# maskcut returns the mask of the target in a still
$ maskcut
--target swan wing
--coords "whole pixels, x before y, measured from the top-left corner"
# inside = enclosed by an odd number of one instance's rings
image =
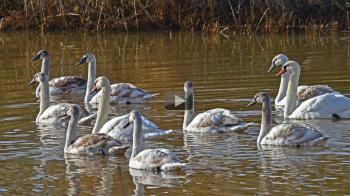
[[[129,126],[125,127],[126,123],[127,125],[129,121],[129,114],[126,114],[112,119],[105,123],[99,132],[102,133],[106,133],[112,137],[116,139],[127,141],[131,141],[133,136],[133,123],[129,124]],[[141,116],[142,120],[142,126],[143,132],[146,136],[147,133],[151,133],[155,136],[159,136],[154,132],[164,132],[161,130],[159,130],[158,126],[154,123],[143,116]]]
[[[190,127],[204,128],[205,127],[214,127],[212,126],[219,127],[233,125],[239,124],[242,121],[230,111],[225,109],[217,108],[215,109],[209,110],[205,112],[198,114],[192,121],[189,126]]]
[[[326,93],[331,93],[335,92],[332,88],[327,85],[315,85],[309,86],[303,85],[305,86],[300,86],[298,87],[297,96],[299,101],[304,101],[311,98],[322,95]]]
[[[98,134],[90,134],[80,137],[72,143],[70,147],[71,151],[84,152],[91,153],[93,154],[102,150],[103,154],[104,153],[108,152],[108,149],[114,147],[118,146],[122,146],[121,142],[115,140],[106,134],[100,133],[96,133]]]
[[[331,118],[335,115],[337,115],[341,118],[350,118],[350,98],[343,95],[335,92],[336,93],[327,93],[307,100],[301,103],[293,112],[289,117],[290,118],[302,119],[323,118]]]
[[[180,161],[178,157],[170,150],[168,149],[159,148],[157,149],[148,149],[144,150],[139,153],[133,158],[131,158],[129,165],[131,167],[137,169],[156,169],[161,167],[162,165],[170,163],[179,163]]]
[[[52,105],[47,108],[41,115],[39,119],[39,122],[44,123],[62,123],[69,120],[69,116],[67,114],[68,109],[69,109],[71,104],[67,103],[60,103],[58,104]],[[86,110],[84,110],[80,107],[79,106],[80,112],[80,118],[86,116],[87,114]]]
[[[309,126],[294,124],[281,124],[272,128],[270,132],[265,136],[261,144],[289,145],[304,145],[311,144],[315,143],[324,139],[326,139],[322,133],[318,131],[314,128]]]

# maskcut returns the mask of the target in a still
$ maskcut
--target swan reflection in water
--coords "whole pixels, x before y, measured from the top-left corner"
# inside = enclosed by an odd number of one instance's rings
[[[128,191],[124,187],[130,186],[126,184],[128,178],[127,174],[123,173],[120,165],[128,164],[123,160],[113,157],[97,156],[93,157],[89,156],[83,156],[67,154],[64,156],[66,167],[66,179],[68,182],[67,195],[79,195],[85,191],[90,192],[95,189],[95,195],[113,195],[117,193],[117,195],[128,195]],[[91,182],[86,182],[84,178],[91,176],[95,180],[97,180],[93,183],[93,187],[88,187],[91,186]]]
[[[174,187],[180,184],[187,183],[190,181],[186,179],[186,175],[182,172],[167,171],[163,171],[157,172],[145,170],[140,170],[129,168],[129,172],[132,177],[133,181],[135,185],[134,194],[137,195],[144,195],[145,193],[144,189],[145,184],[147,186],[151,186],[152,188],[167,187]]]

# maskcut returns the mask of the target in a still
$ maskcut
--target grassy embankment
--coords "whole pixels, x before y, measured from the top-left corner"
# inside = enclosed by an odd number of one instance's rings
[[[300,31],[308,33],[331,33],[349,30],[349,15],[350,7],[345,0],[242,0],[124,0],[117,1],[111,0],[78,0],[74,1],[60,0],[3,0],[0,4],[0,30],[16,30],[37,29],[42,31],[55,30],[72,30],[103,31],[107,30],[128,31],[187,31],[217,33],[225,34],[230,32],[239,33],[249,33],[253,32],[272,33],[291,31]]]

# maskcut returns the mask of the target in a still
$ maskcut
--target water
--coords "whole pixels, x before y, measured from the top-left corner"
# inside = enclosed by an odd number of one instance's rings
[[[347,36],[321,37],[308,37],[304,35],[274,36],[270,37],[256,36],[240,36],[229,39],[213,36],[204,36],[192,34],[105,34],[101,35],[60,33],[53,33],[43,36],[36,33],[1,33],[0,38],[0,163],[0,194],[23,195],[49,194],[62,195],[97,195],[166,194],[173,195],[177,194],[200,195],[217,194],[224,195],[241,194],[277,195],[283,193],[299,195],[342,195],[350,192],[349,174],[350,170],[350,121],[317,120],[301,122],[312,125],[331,138],[326,147],[294,148],[258,147],[256,143],[259,127],[253,127],[242,133],[229,133],[213,135],[184,134],[181,129],[182,125],[183,111],[166,111],[163,106],[165,93],[169,91],[182,91],[184,81],[189,80],[193,81],[196,95],[196,110],[201,111],[217,107],[222,107],[233,110],[247,122],[260,122],[260,105],[250,108],[245,106],[255,93],[266,90],[273,97],[277,94],[279,79],[267,71],[273,57],[280,52],[287,54],[302,65],[300,84],[327,84],[345,94],[350,94],[350,44]],[[147,141],[147,146],[171,148],[189,166],[189,170],[183,173],[155,173],[128,169],[128,158],[73,156],[64,156],[63,151],[65,129],[61,127],[40,127],[34,124],[35,117],[38,111],[38,105],[33,94],[35,88],[26,85],[35,73],[40,70],[41,62],[30,62],[34,54],[41,49],[47,49],[52,55],[51,77],[66,75],[87,75],[87,66],[74,66],[85,52],[92,52],[97,56],[98,75],[107,75],[112,82],[131,82],[149,91],[161,93],[157,98],[146,104],[130,106],[113,106],[113,116],[126,113],[136,108],[164,129],[176,129],[175,133],[168,136]],[[83,104],[83,97],[63,97],[61,100]],[[79,134],[85,134],[91,132],[92,127],[82,127]],[[273,122],[280,122],[280,118],[275,117]]]

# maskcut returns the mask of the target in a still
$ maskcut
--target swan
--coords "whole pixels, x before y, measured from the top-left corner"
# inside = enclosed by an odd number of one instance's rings
[[[260,132],[257,140],[257,144],[270,145],[285,145],[294,146],[311,145],[324,144],[327,142],[328,138],[314,128],[313,127],[295,124],[280,124],[273,127],[272,126],[271,104],[269,95],[265,92],[260,92],[255,95],[253,99],[247,106],[251,106],[257,103],[262,103],[262,115]]]
[[[309,86],[305,85],[301,85],[303,86],[298,86],[297,91],[297,101],[298,101],[297,105],[306,100],[326,93],[330,93],[335,92],[332,88],[327,85],[311,85]],[[286,95],[290,73],[287,72],[281,75],[281,80],[278,93],[275,99],[275,107],[278,108],[282,108],[285,106],[286,100]],[[272,63],[268,71],[269,72],[270,72],[275,68],[281,66],[281,67],[289,60],[287,56],[283,54],[278,54],[273,58]]]
[[[81,93],[85,91],[86,85],[86,80],[79,76],[62,76],[53,79],[49,81],[49,89],[50,95],[59,95],[73,93]],[[40,50],[32,59],[33,62],[37,60],[42,59],[42,65],[41,72],[45,73],[49,79],[50,66],[51,62],[51,58],[48,51],[46,50]],[[36,90],[36,97],[40,97],[40,85],[39,85]]]
[[[195,117],[194,104],[194,95],[193,86],[191,81],[186,81],[184,84],[185,98],[186,102],[186,106],[184,114],[183,129],[189,132],[213,133],[217,133],[231,131],[240,131],[247,129],[249,124],[242,122],[241,119],[234,115],[232,111],[226,109],[218,108],[212,109],[199,114]]]
[[[296,97],[300,73],[300,67],[298,63],[294,61],[288,61],[283,65],[281,69],[276,76],[279,76],[287,72],[291,75],[290,76],[286,96],[286,104],[284,110],[284,118],[303,119],[326,118],[350,118],[350,98],[338,93],[339,92],[327,93],[303,101],[298,107],[296,103],[297,95]]]
[[[129,163],[129,167],[134,169],[147,170],[156,170],[161,171],[168,170],[175,170],[185,168],[185,163],[181,163],[180,160],[171,150],[162,148],[152,149],[143,149],[144,140],[142,135],[142,122],[141,113],[137,111],[131,111],[129,118],[129,122],[125,126],[129,126],[129,124],[133,123],[133,137],[132,152]]]
[[[102,76],[95,80],[94,85],[91,92],[99,91],[101,98],[97,113],[97,118],[93,129],[93,133],[105,133],[112,137],[112,138],[124,141],[132,141],[133,137],[132,135],[133,129],[133,125],[126,127],[123,126],[128,123],[128,121],[130,114],[128,114],[116,117],[108,121],[107,120],[110,108],[110,98],[111,88],[109,80],[106,77]],[[145,132],[144,137],[147,138],[159,136],[168,134],[174,131],[170,130],[160,130],[157,125],[143,116],[141,116],[142,120],[142,128]]]
[[[36,123],[41,124],[60,124],[65,123],[67,122],[69,117],[68,118],[67,111],[71,104],[67,103],[61,103],[49,106],[49,85],[48,78],[46,74],[41,72],[37,72],[34,76],[32,80],[27,85],[31,85],[38,82],[41,87],[40,94],[40,109],[38,114],[36,118]],[[88,113],[86,111],[79,107],[80,109],[80,118],[87,116]]]
[[[67,114],[70,118],[68,125],[66,136],[66,140],[64,148],[64,153],[69,154],[83,154],[94,155],[97,153],[102,153],[103,155],[114,154],[123,155],[128,147],[122,146],[121,142],[112,138],[106,134],[98,133],[93,134],[89,134],[76,138],[76,132],[79,118],[80,114],[80,107],[75,104],[71,104],[67,110]]]
[[[129,83],[117,83],[111,85],[110,103],[125,104],[132,104],[143,103],[147,100],[159,94],[150,93],[142,89],[141,89],[134,85]],[[88,72],[88,78],[87,87],[90,91],[87,90],[85,95],[84,102],[92,104],[98,104],[101,98],[101,93],[97,93],[97,94],[93,96],[89,94],[89,93],[93,87],[93,83],[96,77],[96,59],[94,55],[89,52],[82,57],[77,65],[83,64],[87,62],[89,67]]]

